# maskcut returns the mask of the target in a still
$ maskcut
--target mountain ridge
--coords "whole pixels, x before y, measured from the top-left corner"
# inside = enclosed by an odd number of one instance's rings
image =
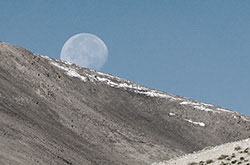
[[[66,61],[61,61],[61,65],[58,63],[54,62],[50,62],[50,65],[51,64],[65,71],[65,72],[68,76],[75,77],[80,79],[84,82],[89,81],[93,82],[95,81],[104,82],[112,87],[116,88],[120,88],[126,90],[130,90],[130,89],[136,93],[145,95],[151,97],[155,97],[164,98],[172,100],[177,100],[181,101],[180,104],[193,105],[194,105],[195,108],[206,111],[216,111],[205,107],[216,107],[217,112],[222,111],[233,113],[233,111],[228,109],[224,108],[214,105],[206,103],[200,101],[185,97],[174,94],[169,94],[169,93],[153,89],[143,86],[145,85],[140,85],[136,83],[119,77],[104,73],[89,69],[91,72],[95,72],[98,75],[104,76],[110,78],[109,80],[108,78],[99,77],[95,75],[95,77],[92,76],[87,74],[87,78],[78,74],[76,70],[69,67],[70,66],[74,65],[76,69],[77,68],[81,68],[81,67]],[[124,82],[120,84],[111,81],[110,79],[115,79],[119,82],[120,81]],[[45,56],[39,55],[51,61],[52,59],[47,56]],[[68,65],[68,67],[62,66],[64,65]],[[198,106],[202,106],[203,107],[198,107]],[[55,59],[55,61],[59,61],[57,60]],[[234,112],[237,113],[239,112]]]
[[[13,164],[150,164],[157,161],[170,159],[176,156],[199,150],[207,146],[212,146],[249,137],[250,124],[249,117],[214,105],[203,103],[182,97],[147,88],[124,79],[105,74],[39,55],[17,46],[1,42],[0,47],[0,138],[1,142],[0,161],[3,165],[9,162]]]

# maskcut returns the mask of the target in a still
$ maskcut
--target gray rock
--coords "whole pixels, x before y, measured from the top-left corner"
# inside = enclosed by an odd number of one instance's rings
[[[58,164],[74,165],[83,164],[150,164],[157,161],[165,160],[188,153],[200,150],[208,146],[213,146],[250,137],[250,126],[249,117],[212,105],[205,104],[183,97],[169,94],[144,87],[129,81],[63,62],[43,57],[20,47],[0,42],[0,164],[49,164],[53,165]]]

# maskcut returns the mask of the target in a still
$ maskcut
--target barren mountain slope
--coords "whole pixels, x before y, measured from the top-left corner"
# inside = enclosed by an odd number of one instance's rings
[[[229,143],[214,147],[215,148],[206,148],[203,150],[196,153],[190,154],[177,158],[168,161],[157,163],[152,164],[155,165],[208,165],[206,164],[213,165],[228,165],[233,164],[250,165],[250,139],[244,139],[246,140],[236,141],[238,142]]]
[[[197,151],[207,146],[212,146],[249,137],[250,126],[249,117],[212,105],[198,102],[182,97],[173,95],[150,89],[120,78],[90,70],[35,54],[20,47],[0,42],[0,164],[75,164],[150,164],[157,161],[167,160],[176,156]]]

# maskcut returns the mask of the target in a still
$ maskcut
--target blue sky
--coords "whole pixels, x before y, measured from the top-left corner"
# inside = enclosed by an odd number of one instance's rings
[[[51,1],[47,0],[9,0],[0,2],[0,40],[27,48],[37,53],[59,59],[62,46],[68,38],[78,33],[91,33],[100,37],[106,44],[109,50],[109,57],[106,64],[100,71],[128,79],[148,87],[183,96],[208,103],[214,104],[240,112],[250,116],[250,0],[215,0],[211,1],[197,0],[107,0],[78,0],[73,1],[67,0],[57,0]]]

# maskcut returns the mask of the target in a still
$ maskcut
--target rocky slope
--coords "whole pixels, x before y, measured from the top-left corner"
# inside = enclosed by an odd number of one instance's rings
[[[168,161],[157,163],[152,164],[155,165],[209,165],[228,165],[237,164],[246,165],[250,165],[250,139],[245,139],[245,140],[229,143],[214,147],[215,148],[206,148],[203,150],[196,153],[186,155],[179,158],[176,158]]]
[[[0,164],[66,164],[70,165],[83,164],[150,164],[157,161],[165,160],[201,149],[207,146],[212,146],[249,137],[250,125],[250,118],[246,116],[212,105],[203,103],[186,98],[150,89],[123,79],[91,70],[36,54],[20,47],[0,42]]]

